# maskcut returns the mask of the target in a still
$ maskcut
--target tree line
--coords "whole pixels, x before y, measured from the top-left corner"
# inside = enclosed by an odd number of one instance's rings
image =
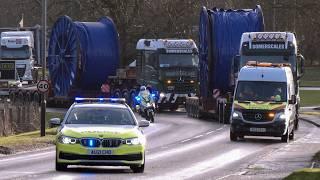
[[[308,0],[301,1],[295,0],[48,0],[48,32],[59,16],[66,15],[70,16],[75,21],[95,21],[102,16],[108,16],[113,19],[117,27],[120,39],[121,57],[121,64],[125,65],[135,58],[135,46],[138,39],[145,38],[191,38],[198,41],[198,25],[200,9],[203,6],[210,8],[216,7],[229,9],[239,8],[243,9],[254,8],[259,3],[262,7],[266,27],[266,31],[290,31],[296,33],[300,51],[306,58],[307,65],[320,65],[320,51],[316,48],[320,43],[320,12],[320,1]],[[23,16],[24,22],[24,26],[33,26],[36,24],[41,24],[41,0],[2,0],[0,10],[3,14],[0,18],[0,27],[13,27],[17,26]]]

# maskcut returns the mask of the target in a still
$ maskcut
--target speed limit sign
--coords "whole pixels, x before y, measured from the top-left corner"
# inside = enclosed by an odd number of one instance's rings
[[[46,80],[40,80],[37,85],[37,88],[40,93],[44,93],[48,92],[49,88],[49,82]]]

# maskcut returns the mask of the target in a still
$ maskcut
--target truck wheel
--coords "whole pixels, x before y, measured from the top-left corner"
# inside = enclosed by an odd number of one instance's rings
[[[40,96],[38,92],[35,92],[33,95],[33,101],[37,103],[40,103]]]
[[[9,97],[10,101],[14,103],[16,99],[16,96],[14,92],[10,92]]]
[[[233,141],[237,141],[237,137],[236,133],[235,133],[231,131],[230,132],[230,140]]]

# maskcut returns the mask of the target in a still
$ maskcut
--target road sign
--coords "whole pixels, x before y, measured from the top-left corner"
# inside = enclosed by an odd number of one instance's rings
[[[40,93],[44,93],[48,92],[49,88],[49,82],[46,80],[40,80],[37,85],[37,88]]]

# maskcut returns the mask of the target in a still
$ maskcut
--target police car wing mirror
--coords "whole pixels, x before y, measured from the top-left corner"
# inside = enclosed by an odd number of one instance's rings
[[[289,104],[296,104],[296,96],[294,95],[292,95],[290,101],[289,99]]]
[[[146,120],[142,120],[140,121],[139,122],[139,127],[148,127],[150,124],[150,122]]]
[[[59,118],[54,118],[50,119],[50,126],[53,127],[60,126],[61,124],[61,119]]]

